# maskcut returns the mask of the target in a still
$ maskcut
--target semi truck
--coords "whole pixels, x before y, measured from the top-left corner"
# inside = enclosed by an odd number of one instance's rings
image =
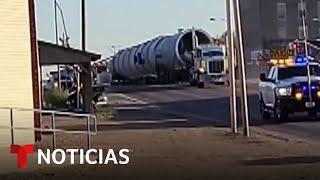
[[[218,46],[213,43],[213,38],[205,31],[201,29],[192,28],[185,30],[180,30],[177,34],[165,36],[160,36],[154,39],[126,49],[121,50],[110,60],[110,69],[112,73],[113,82],[146,82],[147,79],[152,77],[162,83],[167,83],[174,82],[175,77],[176,81],[189,80],[191,85],[203,88],[206,82],[223,83],[225,82],[227,70],[226,68],[224,48],[223,46]]]
[[[194,65],[190,70],[190,84],[193,86],[197,86],[202,89],[205,85],[205,83],[210,83],[223,84],[228,81],[227,80],[227,62],[225,56],[224,49],[226,49],[222,46],[218,46],[214,44],[210,44],[206,45],[201,45],[197,47],[197,51],[195,54],[194,61]]]

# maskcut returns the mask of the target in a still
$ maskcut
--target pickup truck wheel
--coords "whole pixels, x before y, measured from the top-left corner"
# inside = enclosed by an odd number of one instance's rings
[[[280,122],[284,122],[288,120],[289,114],[286,110],[280,108],[279,104],[277,102],[274,107],[274,118],[275,120]]]
[[[230,86],[230,81],[228,79],[225,83],[226,86]]]
[[[310,117],[316,117],[317,115],[317,110],[312,110],[308,111],[309,118]]]
[[[271,113],[266,111],[265,105],[263,101],[261,99],[260,104],[260,113],[262,117],[263,120],[270,120],[271,118]]]

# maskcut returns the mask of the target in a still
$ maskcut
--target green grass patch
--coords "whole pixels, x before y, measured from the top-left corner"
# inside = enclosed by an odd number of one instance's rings
[[[98,121],[109,121],[115,119],[117,115],[117,111],[112,108],[103,108],[105,109],[100,109],[95,112],[96,116]]]
[[[44,95],[45,108],[54,109],[62,109],[67,107],[66,102],[67,102],[68,94],[67,92],[63,90],[58,88],[55,88],[51,90],[46,91]]]

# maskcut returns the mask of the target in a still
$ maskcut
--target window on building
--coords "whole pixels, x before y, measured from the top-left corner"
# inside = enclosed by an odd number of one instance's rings
[[[303,2],[303,5],[300,1],[298,4],[298,18],[301,19],[304,12],[306,17],[307,15],[307,11],[303,11],[306,9],[306,2]]]
[[[287,14],[286,3],[279,2],[277,5],[277,14],[278,20],[280,20],[285,21],[287,18]]]
[[[299,30],[298,28],[299,34],[299,39],[304,39],[305,38],[304,35],[304,30],[303,26],[299,26]],[[306,34],[308,38],[308,27],[306,27]]]
[[[279,26],[278,29],[278,35],[279,39],[287,39],[287,30],[286,26]]]

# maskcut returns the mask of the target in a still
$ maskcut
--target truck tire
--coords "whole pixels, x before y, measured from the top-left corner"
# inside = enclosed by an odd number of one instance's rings
[[[285,109],[281,109],[278,103],[276,103],[274,107],[274,119],[279,122],[284,122],[288,120],[289,114]]]
[[[311,109],[313,110],[308,111],[308,116],[312,118],[318,117],[317,116],[317,110],[315,109]]]
[[[229,80],[225,81],[225,84],[223,85],[230,86],[230,81]]]
[[[198,88],[199,88],[203,89],[205,85],[205,83],[204,82],[200,82],[199,84],[198,82]]]
[[[224,82],[214,82],[215,85],[224,85],[226,83]]]
[[[267,111],[266,110],[265,105],[263,100],[260,100],[260,111],[262,119],[263,120],[270,120],[271,118],[271,113]]]

